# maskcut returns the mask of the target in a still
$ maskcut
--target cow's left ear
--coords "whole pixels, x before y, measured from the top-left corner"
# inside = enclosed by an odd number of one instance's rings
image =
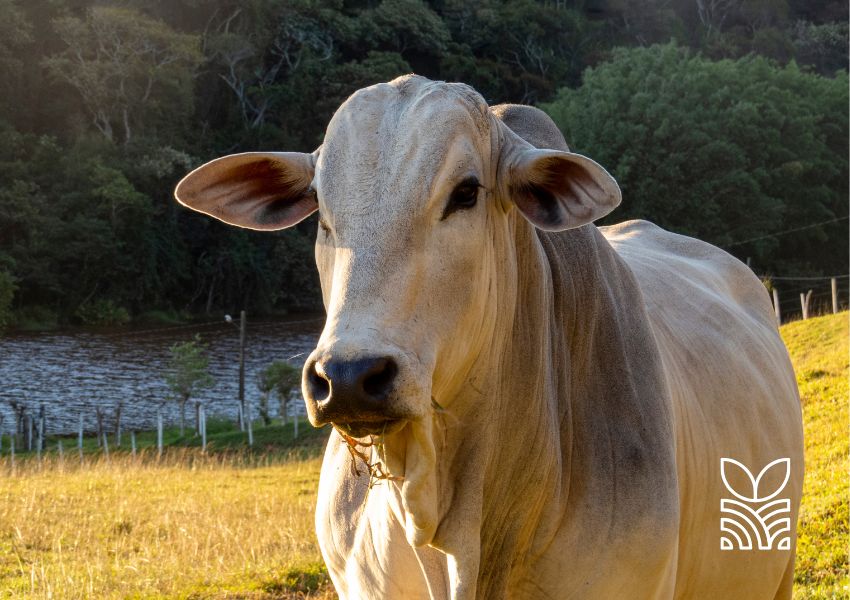
[[[245,228],[268,231],[282,229],[296,224],[318,209],[316,197],[311,186],[320,149],[313,153],[285,152],[274,153],[252,152],[226,156],[202,165],[184,177],[175,188],[175,198],[186,207],[209,215],[227,223]]]
[[[520,148],[514,148],[503,162],[501,173],[506,193],[528,220],[540,229],[551,231],[559,231],[583,226],[605,216],[621,203],[621,192],[616,180],[598,163],[582,155],[557,150],[537,149],[524,142]]]

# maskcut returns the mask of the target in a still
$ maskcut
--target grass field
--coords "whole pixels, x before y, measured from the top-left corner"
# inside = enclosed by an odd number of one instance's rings
[[[115,451],[107,458],[89,449],[84,467],[71,452],[61,462],[54,453],[39,461],[20,457],[13,468],[6,457],[0,463],[0,597],[53,598],[290,599],[335,597],[322,564],[312,527],[320,460],[318,454],[321,436],[312,436],[313,442],[288,456],[270,441],[290,439],[284,429],[258,430],[257,446],[265,449],[257,454],[233,449],[244,436],[223,429],[212,433],[213,446],[226,451],[202,454],[195,448],[170,447],[160,460],[149,448],[135,457]],[[848,542],[848,314],[787,324],[782,330],[798,374],[805,421],[807,472],[800,526],[795,599],[844,598],[848,596],[847,546]],[[148,444],[148,437],[140,435],[140,444]]]
[[[803,408],[806,467],[803,501],[798,529],[795,598],[802,599],[850,598],[850,581],[848,577],[848,544],[850,540],[848,475],[850,471],[850,434],[848,430],[850,391],[848,384],[850,349],[848,338],[848,312],[791,323],[782,327],[782,334],[791,355],[797,376]]]

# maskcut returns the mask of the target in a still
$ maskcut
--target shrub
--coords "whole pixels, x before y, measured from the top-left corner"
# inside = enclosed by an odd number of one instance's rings
[[[75,312],[75,316],[85,325],[107,326],[127,324],[130,319],[128,311],[124,308],[116,305],[110,300],[101,300],[103,299],[92,302],[87,302],[79,306]]]
[[[260,415],[266,424],[270,424],[269,395],[273,392],[277,394],[280,404],[280,414],[285,424],[286,420],[286,410],[291,392],[300,386],[301,378],[301,373],[299,369],[283,361],[274,361],[260,372],[257,385],[262,394],[260,409]]]

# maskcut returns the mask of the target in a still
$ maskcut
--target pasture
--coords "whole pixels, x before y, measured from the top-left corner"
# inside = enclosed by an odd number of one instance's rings
[[[196,449],[172,449],[158,461],[153,454],[132,457],[125,453],[88,459],[84,468],[69,457],[19,460],[13,468],[7,457],[0,461],[0,598],[231,598],[254,599],[335,598],[324,569],[313,532],[313,511],[321,459],[316,451],[297,454],[249,455],[236,451],[203,455]],[[803,403],[806,443],[807,475],[800,523],[795,599],[845,598],[848,593],[847,537],[848,531],[848,314],[844,313],[787,324],[781,329],[795,365]]]

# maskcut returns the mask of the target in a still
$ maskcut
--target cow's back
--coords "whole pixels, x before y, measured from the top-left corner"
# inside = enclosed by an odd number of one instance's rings
[[[756,276],[738,260],[710,244],[668,232],[646,221],[632,221],[599,229],[636,275],[659,348],[676,418],[677,466],[680,485],[681,519],[676,597],[759,598],[790,597],[794,539],[789,550],[720,550],[720,499],[732,497],[722,484],[720,458],[733,458],[748,467],[755,475],[775,459],[790,457],[791,477],[780,497],[791,499],[791,524],[796,523],[803,478],[803,457],[801,411],[795,378],[786,349],[780,337],[768,295]],[[764,582],[783,580],[779,590],[764,590]]]

